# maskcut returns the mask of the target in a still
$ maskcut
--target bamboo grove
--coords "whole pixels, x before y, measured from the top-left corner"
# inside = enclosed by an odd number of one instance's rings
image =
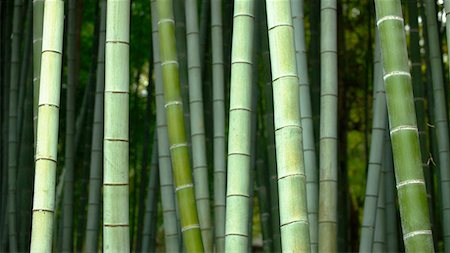
[[[0,165],[0,252],[390,252],[450,252],[450,142],[448,121],[450,64],[450,0],[308,0],[93,0],[0,0],[0,120],[1,124]]]

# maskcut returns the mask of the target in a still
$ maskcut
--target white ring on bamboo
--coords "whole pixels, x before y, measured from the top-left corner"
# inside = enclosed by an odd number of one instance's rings
[[[173,105],[182,105],[182,102],[180,101],[171,101],[173,102],[169,102],[164,105],[165,109],[166,108]]]
[[[178,67],[179,62],[178,64],[178,61],[174,60],[170,60],[162,62],[161,63],[160,65],[162,66],[172,64],[176,64]]]
[[[405,130],[408,131],[413,131],[418,132],[418,130],[416,126],[406,125],[400,125],[402,126],[398,126],[392,129],[391,129],[390,133],[391,135],[396,132],[399,131]]]
[[[382,18],[377,21],[376,25],[379,26],[382,22],[390,20],[394,20],[401,21],[403,24],[404,20],[402,17],[393,15],[389,15],[387,16],[386,16]]]
[[[419,231],[415,231],[405,234],[403,238],[405,241],[410,238],[418,235],[430,235],[432,234],[431,230],[417,230]]]
[[[399,189],[402,187],[412,184],[420,184],[425,185],[425,184],[424,180],[418,179],[412,179],[410,180],[406,180],[401,182],[396,185],[396,188]]]
[[[170,150],[181,147],[188,147],[188,143],[180,143],[178,144],[174,144],[170,146]]]
[[[386,81],[389,77],[396,76],[406,76],[410,78],[411,78],[411,74],[409,72],[405,71],[393,71],[388,73],[387,73],[383,76],[383,80]]]
[[[176,192],[180,190],[182,190],[188,188],[192,188],[193,186],[193,184],[184,184],[186,185],[182,185],[180,186],[175,188],[175,190]]]
[[[172,19],[161,19],[159,20],[158,20],[157,24],[159,25],[161,23],[169,22],[175,24],[175,21]]]
[[[198,224],[192,224],[194,225],[190,225],[182,228],[181,231],[182,232],[184,232],[188,230],[195,229],[199,229],[200,227],[200,225]]]

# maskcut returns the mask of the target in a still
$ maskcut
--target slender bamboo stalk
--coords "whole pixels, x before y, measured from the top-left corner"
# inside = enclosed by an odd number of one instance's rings
[[[63,252],[73,252],[73,190],[75,155],[74,143],[75,125],[75,93],[77,78],[76,67],[76,54],[77,54],[75,45],[77,40],[75,32],[76,28],[76,10],[77,0],[68,0],[68,30],[66,44],[67,42],[67,63],[68,65],[66,99],[66,116],[65,149],[65,163],[64,165],[66,172],[64,179],[63,210],[64,214],[63,225],[63,243],[62,248]]]
[[[231,72],[228,147],[227,174],[226,217],[225,226],[225,252],[245,252],[248,250],[249,238],[248,223],[250,222],[249,209],[250,188],[253,184],[250,184],[251,140],[251,132],[252,86],[253,42],[254,20],[254,0],[237,0],[234,4],[233,31],[231,61]]]
[[[434,123],[436,127],[436,132],[438,152],[438,165],[440,168],[440,180],[442,196],[442,218],[444,248],[446,251],[450,251],[450,198],[446,197],[450,191],[450,144],[448,128],[448,115],[446,103],[446,97],[442,69],[442,65],[439,35],[438,34],[438,28],[436,20],[435,1],[426,0],[425,3],[425,8],[427,24],[427,32],[429,47],[429,53],[432,79],[434,103],[434,108],[433,108],[435,117]]]
[[[45,0],[43,28],[43,34],[40,77],[41,79],[38,114],[42,116],[38,119],[37,134],[37,143],[35,159],[35,175],[33,205],[33,213],[32,228],[30,252],[51,252],[51,245],[53,229],[53,219],[55,208],[55,189],[57,154],[58,128],[60,97],[62,60],[64,16],[64,1],[60,0]]]
[[[105,47],[106,25],[106,0],[102,0],[100,3],[100,21],[98,49],[96,87],[94,111],[93,127],[91,151],[89,188],[89,193],[86,229],[85,245],[85,252],[98,252],[98,245],[100,206],[102,171],[103,163],[102,164],[103,136],[103,124],[104,110],[103,106],[104,100],[105,70]]]
[[[129,128],[128,124],[129,116],[129,36],[130,4],[130,0],[107,0],[106,28],[105,63],[104,132],[104,162],[103,185],[103,250],[106,252],[130,252],[129,227],[129,179],[128,175],[129,157]]]
[[[37,140],[36,136],[37,130],[37,120],[38,106],[39,94],[40,72],[41,59],[42,43],[43,19],[44,7],[44,0],[33,0],[33,85],[34,89],[33,94],[33,109],[34,139]],[[35,140],[35,146],[36,142]]]
[[[261,44],[263,67],[262,71],[265,84],[264,83],[265,102],[266,106],[264,118],[265,124],[265,133],[267,140],[266,148],[267,156],[267,161],[269,177],[271,212],[271,216],[273,248],[274,252],[281,252],[280,226],[279,213],[278,188],[277,179],[277,170],[276,165],[274,124],[273,105],[272,82],[270,67],[270,60],[267,29],[266,9],[264,5],[260,5],[260,11],[262,12],[259,30],[264,31],[260,33],[261,39]]]
[[[193,163],[193,173],[195,188],[195,194],[198,210],[198,214],[202,236],[203,245],[206,252],[213,252],[213,236],[211,222],[209,197],[207,164],[205,140],[205,125],[203,105],[202,80],[201,71],[198,18],[197,9],[197,0],[186,0],[185,4],[187,49],[189,93],[189,101],[191,116],[190,124],[191,126],[191,135]]]
[[[309,84],[308,71],[305,41],[304,20],[303,9],[303,0],[291,0],[292,10],[292,15],[294,28],[297,66],[297,72],[299,76],[299,89],[301,122],[303,129],[303,146],[305,169],[306,173],[307,191],[308,218],[310,229],[311,252],[317,252],[318,238],[318,226],[317,222],[318,210],[318,172],[317,170],[315,145],[311,105],[310,86]]]
[[[177,56],[175,42],[175,22],[173,16],[173,1],[169,0],[157,0],[158,17],[158,24],[161,58],[162,74],[164,85],[164,95],[171,156],[177,200],[180,216],[181,229],[183,236],[183,241],[187,252],[203,252],[203,247],[199,224],[197,216],[197,205],[193,202],[195,198],[192,179],[189,152],[188,146],[186,142],[186,135],[185,131],[179,79]]]
[[[385,207],[385,189],[384,184],[386,172],[385,174],[385,166],[386,160],[383,159],[382,168],[382,172],[379,181],[380,185],[378,195],[377,201],[378,199],[376,214],[375,227],[373,243],[372,248],[372,252],[386,252],[386,230]]]
[[[157,200],[158,169],[157,164],[158,166],[157,140],[157,136],[155,133],[152,149],[151,163],[150,170],[149,181],[147,189],[147,193],[145,207],[145,214],[144,219],[143,234],[141,252],[154,252],[155,240],[154,234],[152,234],[152,229],[156,224],[157,222],[155,213],[157,212],[155,203]]]
[[[338,92],[337,75],[337,65],[336,20],[336,1],[321,0],[321,5],[321,58],[320,56],[321,68],[320,135],[320,177],[319,210],[319,216],[318,220],[319,226],[319,239],[318,252],[337,252],[337,246],[337,167],[338,163],[337,154],[337,96]]]
[[[17,162],[18,157],[17,148],[18,141],[17,138],[17,118],[18,110],[17,103],[20,73],[20,52],[22,25],[22,17],[21,17],[23,5],[23,0],[15,0],[14,3],[11,42],[10,74],[9,103],[9,117],[8,124],[9,122],[8,139],[8,198],[8,227],[9,247],[9,251],[14,252],[18,250],[17,246],[16,209],[16,184]]]
[[[310,241],[307,208],[306,183],[304,164],[300,110],[299,90],[297,68],[295,56],[294,31],[292,20],[290,1],[267,1],[266,5],[270,52],[272,75],[274,105],[276,154],[277,158],[277,169],[280,215],[281,242],[282,250],[288,252],[310,252],[311,248]],[[292,196],[297,196],[296,200],[292,201]]]
[[[383,184],[379,181],[382,174],[382,163],[385,143],[384,142],[384,138],[386,127],[387,112],[384,85],[382,77],[381,54],[378,35],[377,32],[374,60],[374,115],[373,119],[370,149],[370,154],[368,168],[364,207],[363,221],[361,229],[361,238],[359,248],[359,252],[368,252],[372,251],[376,219],[377,215],[377,205],[379,196],[380,188]]]
[[[164,223],[165,243],[167,252],[178,252],[181,250],[178,242],[178,235],[177,218],[174,193],[173,181],[167,130],[166,116],[164,110],[164,104],[163,83],[160,57],[158,23],[158,16],[156,0],[152,0],[151,3],[152,25],[152,36],[154,69],[155,81],[155,96],[157,113],[156,117],[158,145],[158,160],[159,166],[160,188]]]
[[[406,42],[400,1],[390,1],[376,0],[375,4],[377,15],[377,20],[383,63],[384,77],[391,138],[400,212],[402,222],[403,236],[406,252],[434,252],[433,241],[430,225],[425,185],[421,163],[421,159],[413,98],[406,47]]]
[[[386,145],[383,165],[384,165],[386,172],[384,183],[385,190],[386,206],[386,250],[389,252],[399,252],[398,241],[398,235],[397,226],[398,222],[397,217],[395,187],[395,181],[393,168],[392,153],[390,140],[389,135],[386,131],[385,138],[385,147]]]
[[[223,48],[222,13],[222,0],[211,0],[211,35],[213,88],[213,112],[214,117],[213,121],[214,127],[214,184],[214,222],[215,248],[216,252],[221,253],[225,251],[225,215],[226,209],[225,205],[226,185],[226,161],[225,157],[226,151],[225,128],[225,112],[224,93],[225,89],[224,84],[224,71]]]

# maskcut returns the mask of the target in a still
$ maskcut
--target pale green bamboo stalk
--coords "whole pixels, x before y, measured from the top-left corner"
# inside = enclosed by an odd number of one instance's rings
[[[96,88],[94,110],[92,141],[91,150],[90,171],[88,207],[85,239],[84,248],[84,252],[98,252],[98,247],[99,233],[101,184],[102,178],[101,172],[103,165],[102,159],[103,141],[103,127],[104,107],[103,109],[104,99],[105,71],[105,47],[106,25],[106,0],[102,0],[100,3],[100,19],[99,38],[96,76]]]
[[[128,175],[129,159],[129,49],[129,40],[130,0],[107,0],[106,28],[105,61],[104,132],[104,149],[103,198],[103,252],[130,252],[129,226],[129,179]]]
[[[337,172],[338,168],[337,149],[337,110],[338,106],[337,61],[337,27],[336,0],[321,0],[321,43],[320,48],[321,56],[320,61],[321,65],[320,108],[320,153],[319,157],[320,163],[320,172],[319,215],[318,219],[319,227],[319,239],[318,252],[337,252]]]
[[[260,10],[262,13],[259,29],[263,32],[260,33],[262,54],[263,67],[262,71],[264,80],[264,87],[266,110],[264,117],[265,125],[265,133],[267,140],[266,150],[267,154],[267,161],[269,177],[271,212],[272,236],[274,252],[280,252],[281,248],[279,210],[278,191],[275,147],[275,143],[273,105],[272,85],[270,67],[270,60],[267,29],[266,9],[264,5],[260,5]]]
[[[442,197],[442,221],[444,248],[446,252],[450,251],[450,198],[447,197],[450,191],[450,150],[448,120],[448,115],[446,103],[446,97],[443,78],[442,67],[442,56],[440,48],[441,48],[436,19],[435,1],[425,0],[425,7],[428,39],[429,47],[429,54],[432,80],[434,104],[434,124],[436,128],[436,132],[438,152],[438,165],[440,168],[440,186]]]
[[[202,237],[203,245],[206,252],[213,252],[213,237],[210,213],[209,190],[205,138],[205,124],[203,106],[202,79],[202,71],[200,63],[200,48],[197,6],[197,0],[185,0],[186,29],[187,51],[189,94],[189,104],[191,116],[190,124],[191,126],[192,158],[193,173],[195,188],[195,196],[198,209],[198,215]]]
[[[36,145],[37,133],[37,119],[39,94],[40,72],[41,61],[42,41],[43,22],[44,4],[44,0],[33,0],[33,85],[34,89],[33,94],[33,114],[34,136],[34,145]]]
[[[178,235],[177,218],[174,194],[174,190],[169,148],[167,128],[166,117],[164,109],[164,104],[163,83],[159,48],[158,17],[156,0],[151,0],[152,22],[153,58],[154,63],[155,87],[155,95],[157,115],[156,114],[157,127],[159,172],[161,197],[163,214],[165,239],[166,251],[171,252],[180,252],[180,246],[178,242]]]
[[[158,17],[159,43],[161,55],[161,65],[164,88],[164,96],[167,120],[167,125],[173,169],[175,188],[177,196],[177,200],[180,216],[181,229],[183,237],[183,242],[187,252],[203,252],[203,248],[201,234],[197,214],[197,206],[195,203],[194,186],[192,180],[189,151],[186,139],[186,134],[184,124],[184,119],[180,88],[177,56],[175,42],[175,22],[173,16],[173,2],[170,0],[157,0]]]
[[[376,209],[376,213],[375,228],[373,242],[371,250],[373,252],[386,252],[386,229],[385,206],[385,189],[384,184],[386,172],[385,167],[386,160],[383,158],[382,165],[382,170],[379,181],[379,189],[377,201],[378,201]]]
[[[156,240],[155,236],[152,232],[153,228],[156,227],[157,221],[156,219],[157,215],[157,209],[155,204],[158,200],[157,196],[158,172],[158,154],[157,150],[158,146],[158,142],[156,133],[155,132],[153,139],[151,162],[150,168],[149,181],[147,189],[147,194],[145,202],[145,211],[143,231],[141,252],[155,252],[155,244],[151,242]]]
[[[399,252],[398,242],[397,219],[396,199],[395,192],[396,192],[395,185],[395,181],[393,168],[392,153],[390,140],[389,135],[386,131],[385,138],[385,152],[383,165],[384,165],[386,172],[385,180],[384,185],[380,185],[385,187],[385,196],[386,200],[385,204],[386,212],[386,250],[389,252]]]
[[[163,214],[166,252],[177,252],[181,251],[178,239],[177,215],[176,211],[174,190],[168,138],[166,118],[164,107],[163,79],[162,74],[161,67],[159,43],[158,20],[157,4],[156,0],[152,0],[151,3],[152,27],[152,37],[154,70],[155,80],[155,92],[156,108],[157,112],[156,116],[158,147],[158,156],[161,198]]]
[[[225,252],[245,252],[248,250],[249,238],[248,223],[250,222],[249,209],[250,188],[253,184],[250,184],[251,140],[251,136],[252,84],[253,44],[254,20],[254,0],[237,0],[234,4],[233,26],[231,64],[230,99],[228,143],[227,174],[226,210],[225,223]]]
[[[318,215],[318,175],[313,125],[311,105],[310,88],[308,74],[307,58],[305,42],[304,20],[303,7],[304,5],[303,0],[291,0],[292,10],[292,16],[294,28],[297,66],[297,70],[299,77],[299,88],[301,123],[303,128],[303,132],[302,136],[303,140],[303,147],[306,176],[308,217],[310,228],[310,232],[311,252],[317,252],[318,242],[318,225],[317,221]]]
[[[292,20],[290,1],[266,1],[266,7],[270,52],[274,106],[276,155],[277,161],[277,169],[280,215],[281,245],[284,252],[310,252],[311,248],[310,242],[308,216],[307,211],[306,179],[305,175],[300,112],[300,105],[297,66],[295,56],[294,31]],[[295,201],[291,199],[296,196]]]
[[[30,252],[51,252],[52,248],[53,219],[55,208],[55,190],[58,134],[59,112],[60,99],[62,60],[64,17],[64,1],[60,0],[46,0],[44,10],[43,33],[40,77],[41,79],[38,114],[42,116],[38,119],[37,134],[37,143],[35,159],[36,162],[34,187],[32,228]]]
[[[65,144],[65,162],[64,166],[66,171],[64,179],[63,207],[64,217],[62,227],[63,225],[63,233],[62,252],[73,252],[73,193],[74,169],[75,161],[74,157],[75,153],[74,145],[75,119],[75,91],[77,79],[76,67],[76,46],[77,40],[75,32],[77,20],[76,10],[77,0],[68,0],[68,23],[67,21],[68,30],[66,44],[67,42],[67,78],[66,101],[66,121]]]
[[[20,53],[22,21],[22,16],[23,0],[14,0],[13,17],[11,40],[10,76],[9,101],[9,109],[8,122],[9,126],[8,135],[8,195],[7,199],[8,225],[9,251],[14,252],[18,250],[17,246],[16,209],[16,184],[17,162],[18,157],[17,148],[18,144],[17,135],[18,124],[17,126],[18,107],[17,103],[20,75],[24,74],[20,72]]]
[[[380,178],[382,170],[382,163],[385,143],[384,141],[384,137],[386,129],[386,119],[387,115],[385,91],[382,77],[381,54],[378,36],[378,32],[376,36],[374,60],[374,106],[374,114],[373,118],[369,160],[365,196],[363,220],[361,230],[361,238],[359,248],[359,252],[368,252],[372,251],[376,219],[377,215],[377,206],[380,189]]]
[[[214,146],[214,218],[215,252],[222,253],[225,249],[225,215],[226,209],[225,205],[226,185],[226,161],[225,157],[226,151],[225,128],[225,112],[224,93],[225,89],[224,84],[224,70],[223,47],[222,14],[222,0],[211,0],[211,29],[213,85],[213,102]]]
[[[400,213],[402,223],[403,237],[406,252],[434,252],[432,234],[430,227],[428,206],[422,168],[418,134],[411,83],[411,78],[409,70],[403,19],[400,1],[394,0],[388,1],[376,0],[375,4],[377,15],[377,24],[382,54],[387,105],[393,156]]]

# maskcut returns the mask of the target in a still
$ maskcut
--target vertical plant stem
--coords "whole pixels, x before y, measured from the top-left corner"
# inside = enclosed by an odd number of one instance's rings
[[[166,118],[164,107],[164,102],[163,83],[161,67],[159,41],[157,4],[155,0],[151,0],[152,24],[153,58],[154,65],[155,87],[155,96],[157,113],[156,118],[158,145],[158,159],[159,167],[160,187],[164,226],[166,252],[178,252],[181,250],[178,242],[178,237],[177,216],[175,206],[174,190],[168,138]]]
[[[305,41],[304,21],[303,8],[303,0],[291,0],[292,8],[292,14],[295,36],[295,40],[297,67],[297,72],[299,76],[299,88],[301,123],[303,128],[303,132],[302,136],[303,140],[303,146],[305,169],[306,173],[307,191],[308,219],[310,227],[310,232],[311,252],[317,252],[318,236],[318,225],[317,221],[318,211],[318,170],[317,170],[315,145],[312,115],[310,90],[307,61]]]
[[[184,123],[178,67],[175,39],[175,23],[173,15],[173,1],[169,0],[157,0],[159,40],[160,45],[162,73],[164,88],[164,96],[167,120],[167,127],[168,131],[175,188],[180,216],[181,229],[183,237],[184,246],[188,252],[204,252],[197,214],[197,205],[193,203],[195,202],[194,186],[192,180],[190,160]]]
[[[427,24],[427,32],[429,47],[429,54],[432,80],[434,104],[434,108],[433,108],[435,117],[434,124],[436,128],[436,132],[438,152],[438,165],[440,168],[440,179],[442,199],[442,219],[444,247],[445,251],[450,251],[450,198],[446,197],[450,191],[450,150],[448,126],[448,115],[446,103],[446,95],[444,87],[444,83],[442,69],[442,65],[439,34],[436,20],[435,1],[426,0],[425,3],[425,8]]]
[[[278,189],[279,195],[281,240],[282,251],[289,252],[310,252],[311,248],[310,241],[307,208],[306,178],[304,164],[300,110],[299,85],[295,55],[294,34],[290,1],[266,1],[266,7],[270,52],[274,106],[274,117],[277,166]],[[292,201],[292,196],[297,196],[296,200]]]
[[[248,250],[249,238],[248,223],[250,222],[249,211],[250,186],[251,140],[251,131],[252,87],[253,43],[254,21],[254,0],[237,0],[234,4],[233,26],[231,62],[230,104],[229,115],[228,149],[227,170],[227,182],[225,236],[225,252],[245,252]]]
[[[223,47],[222,12],[222,0],[211,0],[211,35],[213,88],[213,103],[214,145],[214,217],[215,250],[219,253],[223,253],[225,249],[225,215],[226,209],[225,205],[226,185],[226,161],[225,157],[226,151],[225,126],[225,111],[224,94],[225,90],[224,83],[224,70]]]
[[[390,1],[376,0],[375,4],[377,15],[377,24],[382,54],[387,106],[389,118],[390,132],[399,204],[405,247],[406,252],[433,252],[434,250],[429,218],[427,199],[420,154],[419,141],[414,105],[406,47],[406,42],[400,1]]]
[[[103,184],[103,252],[130,252],[129,225],[129,179],[128,175],[129,159],[129,58],[129,44],[130,0],[107,0],[105,62],[104,131],[104,154],[103,159],[104,163]]]
[[[59,115],[62,60],[64,16],[64,1],[60,0],[45,0],[43,27],[43,34],[40,79],[41,80],[38,113],[41,116],[38,121],[37,132],[37,143],[35,159],[35,173],[31,241],[30,252],[51,252],[53,228],[53,218],[55,210],[55,190]]]
[[[336,1],[321,0],[321,42],[320,47],[321,55],[320,60],[321,64],[320,127],[320,153],[319,157],[320,163],[320,177],[319,210],[319,216],[318,220],[319,226],[319,239],[318,252],[337,252],[337,194],[338,184],[337,179],[338,169],[337,146],[337,112],[338,98],[337,67],[337,46],[336,37],[337,28]]]

